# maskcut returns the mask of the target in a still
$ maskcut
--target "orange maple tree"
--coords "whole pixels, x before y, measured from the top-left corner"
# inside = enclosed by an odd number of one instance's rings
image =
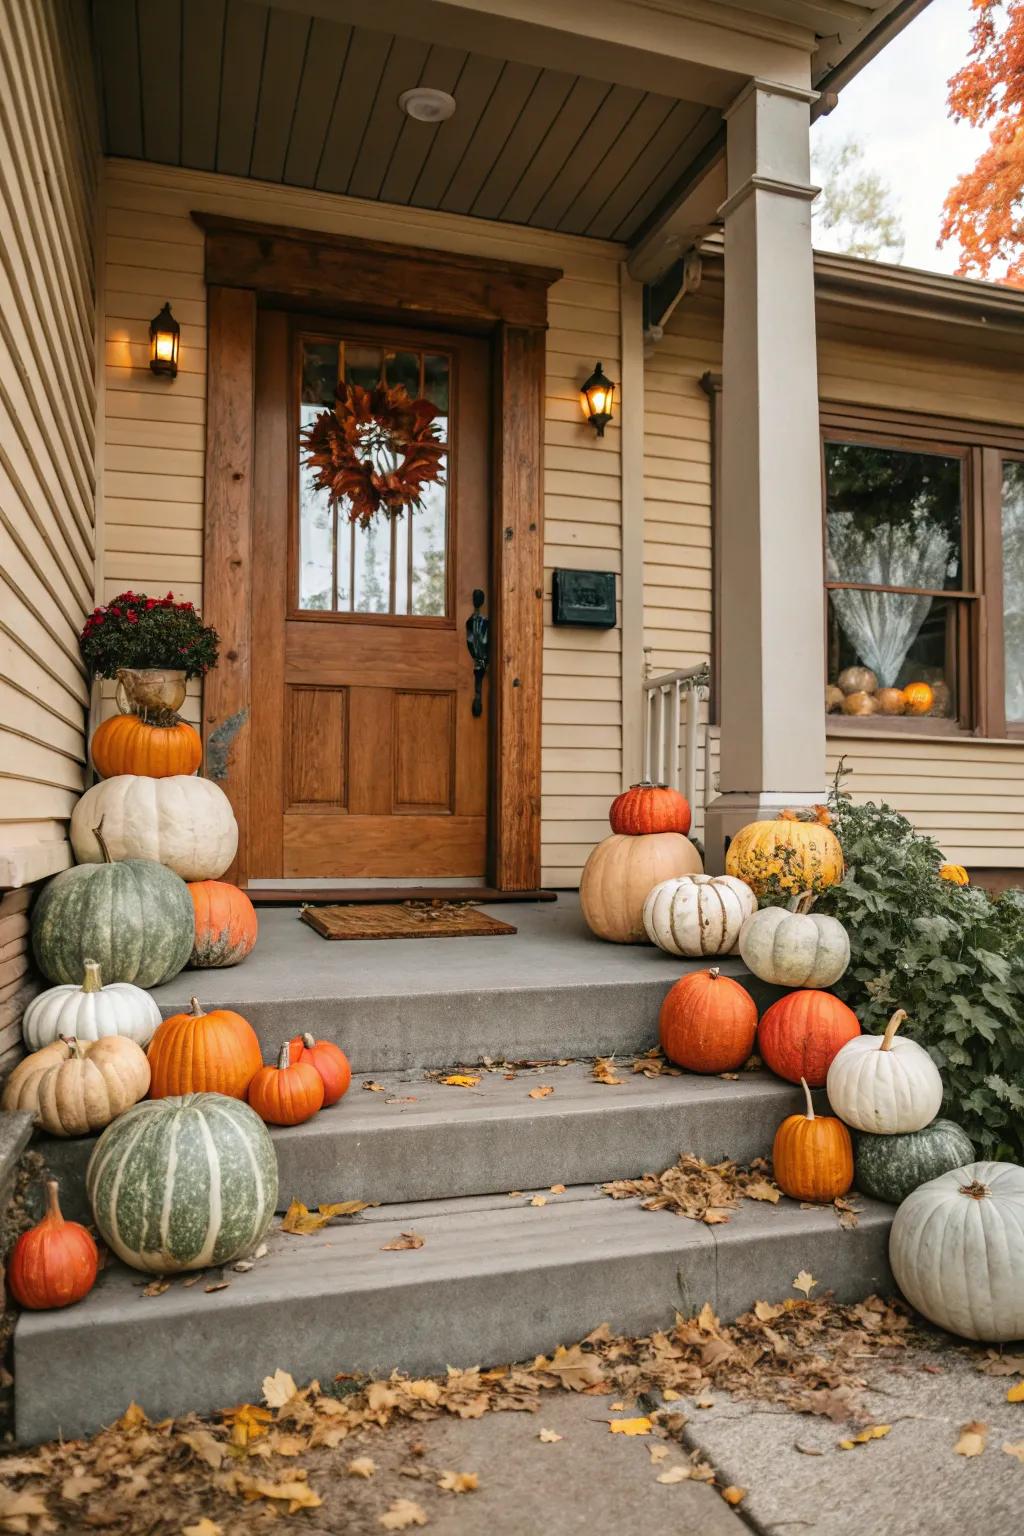
[[[994,262],[1007,262],[1003,283],[1024,288],[1024,36],[1024,0],[973,0],[972,43],[967,63],[950,79],[948,102],[952,118],[979,126],[991,125],[989,143],[972,170],[961,176],[947,195],[939,244],[956,237],[962,252],[958,275],[988,277]]]

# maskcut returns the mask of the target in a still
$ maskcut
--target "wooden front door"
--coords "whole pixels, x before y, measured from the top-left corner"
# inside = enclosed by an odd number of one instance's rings
[[[477,878],[487,875],[490,686],[484,681],[481,713],[474,714],[474,671],[465,636],[476,588],[490,596],[490,363],[488,342],[479,338],[358,325],[265,309],[258,318],[255,419],[255,492],[252,591],[252,750],[249,879],[332,878],[340,880]],[[364,386],[402,384],[412,398],[430,398],[446,444],[443,483],[426,486],[421,507],[389,522],[379,514],[366,529],[349,520],[349,503],[314,489],[299,446],[299,432],[333,401],[337,380]]]

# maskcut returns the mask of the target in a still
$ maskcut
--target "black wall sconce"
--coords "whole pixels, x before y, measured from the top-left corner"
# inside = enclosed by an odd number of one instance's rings
[[[598,361],[593,372],[582,386],[580,392],[580,401],[584,414],[594,428],[598,437],[603,437],[605,428],[613,418],[615,385],[604,373],[602,364]]]
[[[174,378],[178,370],[180,326],[173,316],[168,302],[166,302],[160,312],[150,323],[150,368],[156,374]]]

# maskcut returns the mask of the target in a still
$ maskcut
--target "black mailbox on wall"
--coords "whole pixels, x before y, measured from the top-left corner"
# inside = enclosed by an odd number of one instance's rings
[[[554,569],[552,587],[553,623],[557,625],[575,625],[606,628],[614,627],[616,622],[616,580],[614,572]]]

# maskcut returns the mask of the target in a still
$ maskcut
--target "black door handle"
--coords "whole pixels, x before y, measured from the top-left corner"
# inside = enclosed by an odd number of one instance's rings
[[[473,662],[474,678],[474,697],[472,707],[473,717],[482,716],[482,688],[489,661],[489,620],[481,611],[486,600],[484,591],[476,588],[473,593],[473,612],[466,621],[466,641],[468,650]]]

